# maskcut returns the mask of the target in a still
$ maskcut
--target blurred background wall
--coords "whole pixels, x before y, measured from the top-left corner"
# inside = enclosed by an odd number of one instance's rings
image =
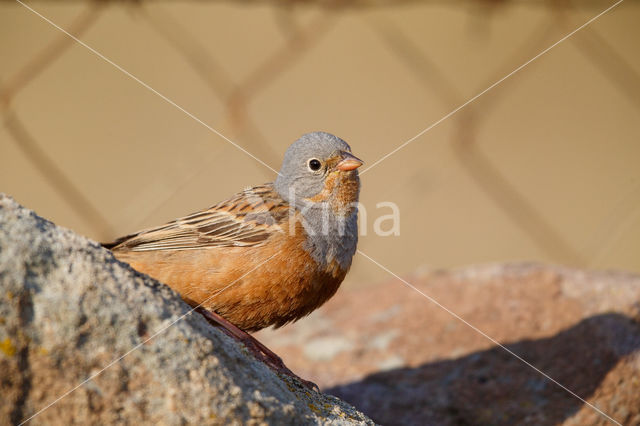
[[[640,272],[640,4],[627,0],[443,121],[448,114],[613,4],[609,1],[246,1],[143,1],[129,2],[31,1],[31,7],[179,106],[184,112],[75,41],[20,4],[11,0],[0,2],[0,189],[46,218],[100,242],[204,208],[250,185],[273,180],[275,174],[208,128],[215,129],[277,170],[286,147],[302,133],[323,129],[346,139],[371,169],[363,174],[362,202],[367,211],[366,236],[361,237],[360,249],[397,273],[493,261],[536,260],[587,268],[614,268]],[[383,237],[373,233],[373,221],[391,211],[375,205],[389,200],[400,208],[400,235]],[[375,265],[358,255],[347,285],[363,285],[388,278]],[[379,164],[375,162],[435,123],[439,123]]]

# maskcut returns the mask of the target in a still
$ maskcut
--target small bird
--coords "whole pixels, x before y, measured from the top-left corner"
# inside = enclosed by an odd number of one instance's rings
[[[357,243],[357,205],[360,187],[358,168],[364,163],[352,154],[350,146],[340,138],[325,132],[314,132],[303,135],[286,150],[282,166],[275,182],[249,188],[207,209],[172,221],[162,226],[144,230],[102,245],[112,250],[118,259],[172,287],[192,306],[206,309],[247,333],[271,326],[278,327],[297,320],[315,310],[335,294],[350,267]]]

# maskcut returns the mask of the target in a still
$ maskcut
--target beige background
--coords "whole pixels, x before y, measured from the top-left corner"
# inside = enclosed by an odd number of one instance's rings
[[[29,5],[201,120],[277,169],[286,146],[304,132],[323,129],[343,137],[369,166],[614,3],[609,1],[567,2],[516,1],[396,2],[339,2],[340,7],[328,7],[326,2],[150,2],[105,4],[40,1]],[[435,268],[505,260],[538,260],[589,268],[614,268],[640,272],[640,4],[628,0],[362,175],[362,201],[368,212],[368,235],[361,238],[360,249],[399,274],[426,267]],[[246,186],[272,180],[274,173],[16,2],[0,2],[0,84],[3,124],[0,128],[0,189],[46,218],[97,240],[105,240],[209,206]],[[380,238],[372,233],[375,218],[390,211],[374,207],[381,201],[394,201],[401,210],[401,236]],[[357,285],[388,279],[387,274],[359,255],[346,285]]]

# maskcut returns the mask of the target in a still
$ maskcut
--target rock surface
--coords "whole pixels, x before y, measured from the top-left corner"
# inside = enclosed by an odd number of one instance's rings
[[[211,326],[198,314],[189,314],[190,308],[169,288],[115,260],[112,255],[97,244],[49,222],[22,208],[8,197],[0,195],[0,392],[0,424],[18,424],[34,415],[33,424],[278,424],[355,424],[372,423],[365,416],[335,397],[307,390],[290,377],[280,377],[252,357],[243,346]]]
[[[344,289],[310,317],[276,332],[262,330],[257,337],[283,357],[288,366],[302,376],[319,384],[321,388],[355,405],[374,420],[383,424],[450,425],[479,424],[507,425],[520,424],[554,424],[577,425],[614,424],[594,410],[416,291],[397,280],[370,287],[352,290]],[[533,264],[506,264],[469,267],[454,271],[424,271],[405,277],[408,282],[449,309],[624,425],[640,425],[640,277],[629,273],[585,271]]]

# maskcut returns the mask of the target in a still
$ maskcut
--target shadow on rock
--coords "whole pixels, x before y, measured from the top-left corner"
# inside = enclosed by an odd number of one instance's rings
[[[353,404],[378,422],[385,424],[546,424],[560,423],[578,411],[585,404],[501,348],[494,348],[478,352],[456,359],[432,362],[413,368],[402,368],[373,374],[360,381],[332,388],[326,391]],[[535,340],[522,340],[505,346],[583,398],[589,398],[607,375],[622,358],[640,348],[640,325],[627,316],[610,313],[587,318],[552,337]]]

